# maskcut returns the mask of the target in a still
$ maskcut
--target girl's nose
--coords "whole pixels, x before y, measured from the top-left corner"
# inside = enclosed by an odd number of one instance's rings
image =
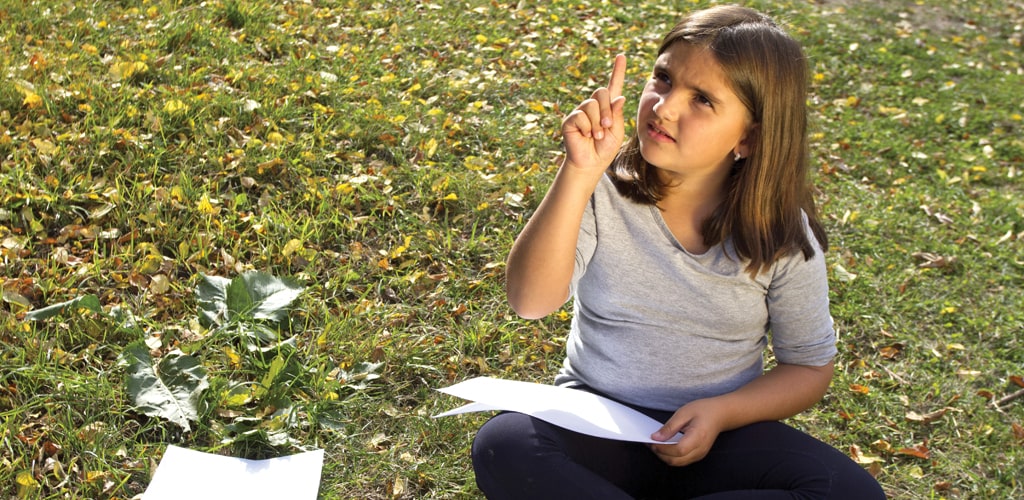
[[[679,115],[679,106],[675,94],[664,94],[659,96],[658,101],[654,104],[653,109],[654,113],[660,118],[667,121],[675,121]]]

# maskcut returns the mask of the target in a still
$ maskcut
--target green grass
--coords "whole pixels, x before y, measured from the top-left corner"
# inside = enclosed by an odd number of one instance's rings
[[[504,305],[503,261],[510,244],[551,180],[559,152],[558,128],[562,115],[605,79],[613,53],[630,56],[628,87],[637,93],[660,35],[693,3],[556,1],[547,3],[437,2],[93,1],[40,0],[0,8],[0,265],[3,293],[0,331],[0,493],[18,496],[18,476],[26,477],[25,498],[129,498],[143,491],[167,443],[254,458],[292,453],[300,446],[325,448],[322,498],[476,498],[467,449],[483,415],[433,420],[430,416],[460,403],[433,390],[479,374],[545,382],[557,369],[568,324],[559,314],[542,321],[521,321]],[[892,498],[1019,498],[1024,495],[1024,398],[997,408],[991,402],[1015,392],[1024,373],[1024,183],[1022,9],[1015,1],[751,2],[779,18],[805,45],[811,67],[812,152],[825,222],[831,237],[832,307],[841,340],[837,376],[825,401],[792,422],[845,451],[857,446]],[[296,343],[287,356],[307,371],[274,385],[273,397],[229,408],[223,398],[231,384],[261,381],[275,353],[256,355],[200,326],[194,291],[201,274],[231,277],[251,268],[298,279],[306,288],[284,333]],[[127,345],[147,338],[158,357],[177,348],[201,358],[211,377],[203,412],[191,432],[132,410],[118,356]],[[87,294],[97,295],[106,313],[73,312],[47,321],[24,321],[24,312]],[[275,444],[267,432],[280,424],[266,410],[283,401],[293,412],[286,430],[293,444]],[[351,387],[338,374],[382,362],[365,387]],[[258,432],[238,438],[237,417],[249,418]],[[115,312],[130,311],[137,324],[125,326]]]

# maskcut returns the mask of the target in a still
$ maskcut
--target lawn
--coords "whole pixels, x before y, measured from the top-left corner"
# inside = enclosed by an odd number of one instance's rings
[[[501,1],[37,0],[0,6],[0,495],[22,498],[131,498],[143,492],[167,444],[256,459],[316,448],[326,450],[321,498],[478,498],[467,451],[484,414],[430,419],[462,402],[434,390],[477,375],[549,382],[561,361],[569,309],[537,322],[516,318],[503,299],[504,256],[560,164],[560,118],[606,79],[614,53],[630,57],[625,95],[639,92],[660,37],[682,13],[707,1]],[[827,257],[840,352],[835,380],[824,401],[790,422],[848,453],[877,477],[892,498],[1013,499],[1024,497],[1024,101],[1024,5],[1011,1],[754,1],[804,43],[811,71],[812,158],[819,202],[832,245]],[[138,382],[147,375],[183,392],[184,411],[137,405]]]

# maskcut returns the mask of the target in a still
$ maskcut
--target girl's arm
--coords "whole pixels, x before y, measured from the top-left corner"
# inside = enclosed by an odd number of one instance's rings
[[[681,466],[696,462],[705,456],[720,432],[738,428],[755,422],[781,420],[797,414],[817,403],[825,394],[833,375],[833,361],[822,367],[785,364],[780,364],[736,391],[715,397],[694,401],[680,408],[651,438],[664,441],[678,432],[685,434],[678,443],[653,445],[652,449],[662,460],[671,465]]]
[[[597,90],[564,119],[562,129],[566,150],[566,158],[549,190],[510,250],[506,268],[506,290],[508,301],[517,314],[527,318],[540,318],[556,310],[566,301],[575,261],[575,250],[580,225],[586,205],[602,175],[617,153],[624,139],[623,100],[621,95],[625,74],[625,57],[620,55],[615,58],[609,87]]]

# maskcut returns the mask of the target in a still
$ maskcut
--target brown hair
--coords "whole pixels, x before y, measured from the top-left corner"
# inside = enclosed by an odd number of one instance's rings
[[[818,219],[808,178],[807,114],[806,105],[807,71],[806,60],[800,45],[768,17],[755,10],[739,6],[723,5],[695,12],[683,18],[664,38],[658,50],[659,56],[674,44],[684,42],[707,49],[721,66],[737,96],[746,107],[757,127],[748,157],[736,162],[725,186],[725,200],[703,224],[702,233],[706,245],[713,246],[731,237],[738,256],[750,260],[746,270],[753,275],[768,268],[778,258],[799,251],[808,259],[815,253],[804,229],[803,214],[807,216],[812,230],[822,249],[827,249],[827,238]],[[639,203],[656,204],[662,197],[664,186],[652,167],[639,155],[639,138],[635,130],[610,167],[611,176],[620,192]]]

